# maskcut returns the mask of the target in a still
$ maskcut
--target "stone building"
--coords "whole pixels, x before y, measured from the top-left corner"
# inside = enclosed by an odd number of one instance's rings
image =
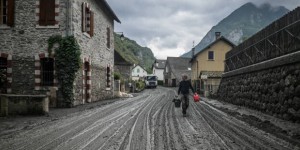
[[[114,57],[114,72],[116,72],[120,73],[120,74],[123,79],[123,80],[127,80],[127,81],[131,79],[131,71],[133,67],[133,64],[130,62],[126,60],[116,51],[115,50]]]
[[[0,0],[1,3],[0,8],[0,68],[6,71],[7,81],[4,92],[16,94],[45,94],[51,89],[58,89],[59,85],[55,75],[55,57],[48,53],[48,38],[55,35],[60,35],[63,37],[70,36],[74,36],[80,47],[82,64],[80,69],[77,73],[74,85],[75,100],[72,105],[77,105],[109,98],[113,97],[113,90],[111,85],[112,79],[110,75],[114,64],[114,41],[113,37],[114,25],[114,21],[121,22],[105,0],[21,0]],[[58,105],[63,106],[62,99],[58,99]]]
[[[164,85],[174,87],[179,86],[179,82],[182,80],[182,76],[183,74],[187,75],[189,80],[191,79],[191,65],[189,61],[191,60],[190,58],[178,57],[167,57],[165,68],[163,73],[164,75]]]

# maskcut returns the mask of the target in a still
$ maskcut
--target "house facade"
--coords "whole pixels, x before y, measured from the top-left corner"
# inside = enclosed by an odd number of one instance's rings
[[[191,79],[191,69],[190,58],[178,57],[167,57],[166,64],[164,71],[164,85],[166,86],[173,87],[177,87],[182,79],[182,75],[184,74],[188,76],[188,79]]]
[[[135,65],[137,66],[134,66],[131,73],[132,77],[132,80],[136,80],[134,81],[141,79],[142,79],[148,75],[147,71],[142,67],[139,65]]]
[[[114,72],[120,73],[120,74],[124,80],[128,80],[127,81],[131,79],[131,71],[133,67],[133,64],[127,61],[116,51],[115,50],[114,57]]]
[[[157,76],[159,81],[163,81],[164,79],[164,74],[163,76],[164,69],[166,65],[166,60],[162,60],[156,59],[152,66],[152,69],[153,75]]]
[[[193,86],[197,91],[206,95],[207,96],[209,92],[216,93],[220,83],[222,73],[224,72],[224,66],[225,54],[235,46],[234,44],[224,37],[222,36],[218,36],[219,33],[216,33],[216,40],[212,43],[193,56],[191,61],[192,69],[192,78],[191,76]]]
[[[113,96],[113,90],[111,84],[112,81],[111,74],[114,63],[114,41],[113,37],[114,21],[121,22],[109,6],[106,1],[98,0],[30,0],[23,1],[13,0],[1,0],[3,5],[0,6],[2,10],[6,9],[7,11],[0,13],[0,34],[5,36],[5,38],[0,38],[1,67],[7,71],[7,76],[6,93],[21,94],[43,94],[48,93],[51,88],[59,89],[59,84],[56,78],[55,65],[55,55],[48,53],[48,39],[53,36],[58,35],[63,37],[70,36],[74,36],[81,50],[81,60],[82,64],[79,72],[77,72],[73,92],[74,90],[75,99],[72,105],[77,105],[109,98]],[[59,105],[64,105],[62,99],[57,99]]]

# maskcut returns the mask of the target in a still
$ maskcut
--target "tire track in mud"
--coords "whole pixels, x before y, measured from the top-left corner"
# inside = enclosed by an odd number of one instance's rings
[[[226,143],[226,145],[230,147],[230,149],[291,149],[282,145],[276,144],[273,140],[263,136],[263,134],[256,133],[256,131],[252,129],[251,128],[251,127],[243,122],[242,122],[231,117],[230,118],[219,112],[214,110],[209,106],[206,104],[202,102],[201,104],[194,104],[196,110],[207,122],[215,131]]]
[[[140,105],[138,109],[134,115],[134,119],[125,121],[131,122],[129,123],[125,123],[126,125],[126,129],[124,132],[124,127],[120,127],[117,132],[113,133],[112,136],[108,136],[108,140],[102,139],[92,140],[96,142],[94,142],[89,146],[85,147],[85,149],[116,149],[119,147],[123,147],[119,149],[146,149],[146,147],[147,137],[145,136],[147,133],[147,126],[145,126],[145,118],[147,118],[147,115],[149,111],[149,109],[152,109],[154,105],[156,100],[161,99],[159,95],[156,99],[151,93],[147,101],[145,99],[143,105]],[[100,141],[105,141],[104,143],[102,142],[97,142]],[[122,136],[127,136],[125,137]]]
[[[261,134],[262,132],[254,130],[245,123],[232,117],[221,111],[201,101],[200,103],[194,103],[190,96],[190,103],[187,117],[182,116],[181,108],[175,108],[172,101],[176,92],[175,89],[171,89],[160,87],[156,89],[147,90],[139,96],[120,101],[61,119],[21,132],[16,135],[6,139],[0,138],[0,149],[57,149],[61,150],[74,149],[117,149],[121,150],[142,149],[152,150],[163,149],[176,149],[180,150],[185,149],[290,149],[277,143],[272,139]]]
[[[83,144],[76,143],[75,141],[75,144],[69,144],[67,145],[72,145],[71,149],[97,149],[103,145],[109,140],[112,138],[111,135],[118,135],[115,133],[119,133],[121,128],[122,129],[125,125],[125,128],[130,127],[134,124],[133,123],[137,118],[137,116],[142,109],[144,105],[148,105],[146,102],[152,97],[148,96],[147,99],[140,101],[141,104],[140,105],[132,106],[130,106],[134,108],[126,107],[122,109],[126,109],[130,110],[130,113],[122,118],[121,117],[120,121],[117,120],[110,124],[109,129],[107,126],[103,128],[104,127],[99,127],[99,128],[95,130],[95,133],[91,135],[89,134],[85,134],[85,136],[77,137],[80,139],[84,138],[86,139],[85,142],[80,142]]]
[[[172,103],[172,101],[174,98],[175,91],[169,91],[168,94],[169,94],[168,103],[168,108],[165,113],[166,126],[168,139],[168,143],[169,149],[180,149],[178,150],[184,149],[188,149],[189,147],[186,143],[184,134],[181,132],[180,127],[180,123],[179,123],[177,118],[180,117],[182,117],[182,115],[175,112],[181,111],[181,108],[176,108],[174,107],[174,103]]]
[[[72,117],[71,119],[67,119],[60,122],[58,121],[57,120],[58,124],[52,123],[51,125],[53,126],[46,125],[45,129],[44,126],[39,127],[35,130],[30,130],[29,132],[25,131],[25,133],[21,133],[15,140],[10,141],[6,144],[1,144],[0,148],[3,149],[37,149],[42,145],[46,143],[50,143],[53,142],[48,140],[50,139],[54,139],[59,136],[63,133],[65,133],[69,131],[73,134],[74,130],[78,129],[78,132],[89,126],[89,124],[92,124],[93,120],[99,120],[99,119],[107,117],[109,114],[113,113],[120,108],[134,104],[134,105],[138,105],[140,103],[134,102],[140,99],[139,98],[135,98],[130,100],[125,103],[124,102],[113,104],[108,107],[109,106],[105,107],[99,109],[94,112],[91,111],[84,114],[78,117]],[[36,141],[33,144],[32,141]],[[58,143],[53,143],[56,144]]]

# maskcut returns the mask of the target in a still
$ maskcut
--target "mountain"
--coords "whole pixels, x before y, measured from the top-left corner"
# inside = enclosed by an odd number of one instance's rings
[[[246,3],[239,8],[234,11],[228,16],[221,21],[215,26],[214,25],[211,29],[204,37],[195,47],[195,53],[197,53],[215,40],[215,32],[221,32],[221,35],[225,37],[235,44],[238,45],[246,39],[250,37],[265,27],[269,24],[278,19],[288,12],[290,11],[283,6],[277,7],[273,7],[269,4],[264,4],[260,6],[257,6],[252,3]],[[181,56],[182,57],[191,57],[191,50]]]
[[[152,64],[154,63],[155,59],[152,50],[146,47],[143,47],[136,43],[137,42],[126,37],[125,36],[123,41],[122,41],[119,34],[114,33],[115,49],[124,59],[134,64],[138,64],[140,65],[147,70],[148,73],[152,73]]]

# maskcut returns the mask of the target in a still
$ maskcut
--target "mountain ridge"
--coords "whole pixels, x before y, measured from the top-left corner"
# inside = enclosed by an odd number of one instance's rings
[[[215,40],[215,32],[221,32],[221,35],[228,39],[233,43],[237,45],[246,39],[250,37],[265,27],[285,14],[290,11],[283,6],[273,7],[268,3],[263,4],[258,6],[250,2],[248,2],[235,10],[229,15],[221,20],[217,25],[213,26],[210,30],[195,47],[195,53],[201,52],[200,51]],[[186,53],[180,56],[183,57],[191,57],[191,50]]]

